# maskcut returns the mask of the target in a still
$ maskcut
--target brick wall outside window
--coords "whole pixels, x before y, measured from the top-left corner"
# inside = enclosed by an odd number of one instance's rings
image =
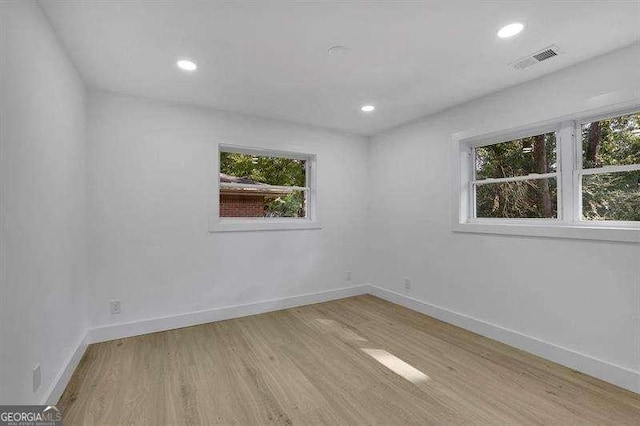
[[[232,194],[220,194],[220,217],[264,217],[264,208],[265,200],[263,196],[252,196]]]

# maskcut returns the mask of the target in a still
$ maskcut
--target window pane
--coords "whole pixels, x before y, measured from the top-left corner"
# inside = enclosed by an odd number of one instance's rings
[[[610,173],[583,176],[582,188],[583,219],[588,220],[609,220],[632,221],[640,221],[640,171],[632,171],[628,172]]]
[[[262,156],[238,153],[220,152],[220,173],[240,179],[244,179],[256,183],[263,183],[271,185],[286,186],[293,186],[306,187],[306,161],[302,160],[278,157]]]
[[[303,218],[306,216],[305,209],[305,195],[304,191],[294,191],[288,194],[279,196],[273,199],[267,201],[265,209],[265,216],[268,217]]]
[[[305,191],[286,189],[280,188],[284,186],[306,187],[306,161],[297,159],[236,153],[220,152],[220,170],[219,179],[221,184],[232,184],[233,186],[220,185],[220,217],[249,217],[258,218],[265,217],[302,218],[306,217],[306,195]]]
[[[558,205],[557,188],[557,182],[555,178],[543,179],[476,185],[476,217],[481,218],[557,218]]]
[[[536,173],[540,174],[556,172],[556,138],[554,132],[548,133],[477,148],[475,158],[476,180],[480,180],[488,178],[499,178],[521,176]]]
[[[302,218],[306,217],[305,204],[305,191],[270,191],[229,188],[221,188],[220,193],[220,217],[239,217]]]
[[[633,114],[582,124],[582,140],[583,168],[596,168],[611,165],[619,165],[640,164],[640,112]]]

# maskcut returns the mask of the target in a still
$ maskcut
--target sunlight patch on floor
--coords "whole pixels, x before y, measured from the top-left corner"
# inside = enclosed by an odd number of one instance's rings
[[[428,376],[404,361],[392,354],[384,350],[379,349],[361,348],[361,350],[392,371],[409,381],[415,384],[423,383],[431,379]]]

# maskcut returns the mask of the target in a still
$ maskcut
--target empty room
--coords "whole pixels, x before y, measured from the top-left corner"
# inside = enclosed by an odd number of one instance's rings
[[[640,425],[640,0],[378,0],[235,0],[0,0],[0,425],[120,424],[569,425]]]

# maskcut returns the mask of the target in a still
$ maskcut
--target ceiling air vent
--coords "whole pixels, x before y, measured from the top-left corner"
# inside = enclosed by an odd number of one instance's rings
[[[543,61],[558,55],[555,51],[551,49],[547,49],[540,53],[533,55],[533,58],[539,61]]]
[[[557,46],[553,45],[519,59],[511,64],[514,68],[518,69],[522,69],[527,68],[538,63],[549,59],[559,55],[563,53]]]

